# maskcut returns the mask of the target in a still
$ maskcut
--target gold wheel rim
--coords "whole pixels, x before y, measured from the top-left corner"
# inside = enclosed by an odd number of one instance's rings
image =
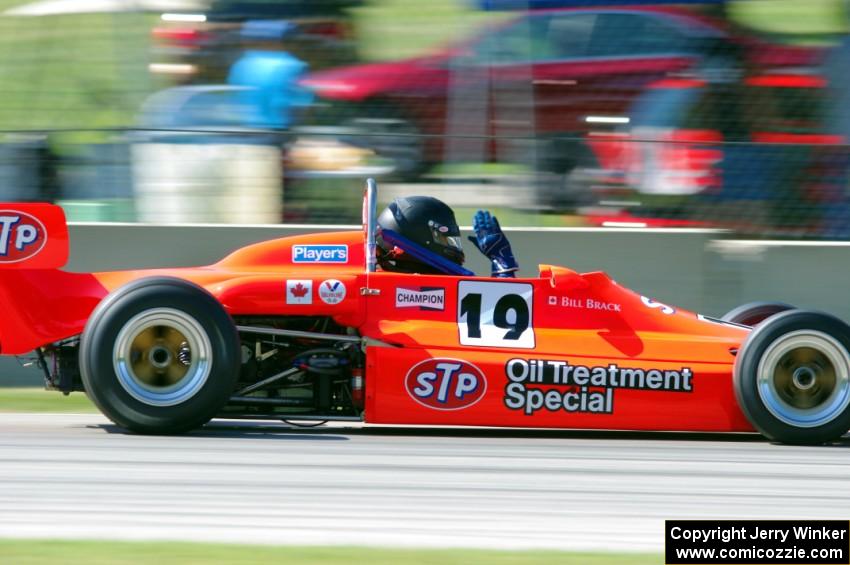
[[[195,395],[203,386],[209,376],[211,365],[211,346],[208,336],[198,321],[184,312],[174,309],[161,308],[144,311],[131,319],[119,331],[114,350],[114,366],[120,385],[133,397],[146,404],[156,406],[170,406],[184,402]]]

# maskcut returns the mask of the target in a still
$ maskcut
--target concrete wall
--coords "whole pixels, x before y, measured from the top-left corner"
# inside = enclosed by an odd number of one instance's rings
[[[522,268],[522,276],[536,276],[538,263],[560,264],[581,271],[604,270],[623,285],[667,303],[708,314],[719,315],[742,303],[757,300],[780,300],[802,307],[823,309],[850,320],[850,303],[845,299],[850,278],[850,243],[774,242],[727,240],[723,232],[707,230],[639,230],[549,229],[506,229]],[[165,226],[130,224],[72,224],[69,270],[86,271],[210,264],[238,247],[271,238],[308,232],[358,228],[354,226],[331,228],[324,226]],[[22,369],[14,359],[0,358],[0,385],[40,384],[40,374],[34,368]],[[468,266],[480,274],[489,273],[488,262],[468,244]]]
[[[722,311],[736,304],[755,300],[782,301],[802,308],[823,310],[850,321],[850,302],[847,298],[850,279],[850,242],[821,242],[715,240],[709,242],[704,251],[706,274],[704,301],[706,311]]]

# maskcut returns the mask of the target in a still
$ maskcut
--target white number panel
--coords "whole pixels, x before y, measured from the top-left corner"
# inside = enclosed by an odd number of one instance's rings
[[[535,345],[535,338],[533,326],[533,285],[529,283],[466,281],[460,281],[458,289],[458,320],[460,344],[472,346],[534,349]]]

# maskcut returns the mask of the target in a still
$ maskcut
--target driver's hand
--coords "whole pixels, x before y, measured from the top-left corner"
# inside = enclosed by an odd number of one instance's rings
[[[498,277],[513,277],[518,268],[518,264],[513,255],[511,247],[509,242],[503,233],[496,217],[491,215],[488,211],[478,210],[473,219],[473,230],[475,235],[468,238],[491,262],[491,275]]]

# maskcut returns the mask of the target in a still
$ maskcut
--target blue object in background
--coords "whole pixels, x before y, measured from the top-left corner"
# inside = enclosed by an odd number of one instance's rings
[[[245,22],[242,26],[240,32],[240,37],[245,40],[258,41],[280,41],[287,35],[296,30],[297,25],[289,21],[273,20],[251,20]]]
[[[249,49],[233,65],[228,77],[228,84],[242,88],[236,93],[236,101],[240,109],[241,121],[244,126],[266,129],[285,129],[292,125],[294,109],[309,105],[314,98],[311,92],[299,86],[299,80],[307,72],[308,64],[289,53],[281,50]],[[244,40],[262,42],[281,41],[285,36],[295,30],[296,26],[288,22],[264,21],[249,21],[244,24],[241,34]]]

